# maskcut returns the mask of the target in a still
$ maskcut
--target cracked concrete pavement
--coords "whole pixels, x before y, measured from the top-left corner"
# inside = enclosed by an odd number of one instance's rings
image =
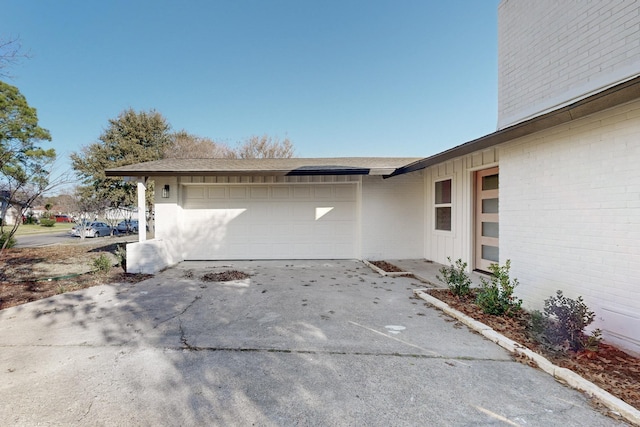
[[[5,425],[313,425],[324,426],[363,425],[373,426],[426,425],[464,426],[468,425],[589,426],[625,425],[594,410],[585,396],[560,384],[542,372],[514,361],[507,352],[414,297],[412,291],[425,285],[412,278],[383,278],[358,261],[256,261],[252,262],[185,262],[136,285],[118,284],[95,287],[0,311],[0,417]],[[208,282],[201,279],[207,273],[236,269],[252,275],[247,279],[228,282]]]

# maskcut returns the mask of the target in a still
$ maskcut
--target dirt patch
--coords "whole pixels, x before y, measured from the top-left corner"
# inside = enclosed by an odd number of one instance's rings
[[[216,273],[208,273],[202,276],[202,280],[208,282],[223,282],[237,280],[241,280],[246,279],[251,276],[241,271],[232,270]]]
[[[388,262],[384,261],[367,261],[371,264],[374,265],[385,272],[390,273],[398,273],[403,272],[405,271],[396,266]]]
[[[528,332],[527,327],[529,323],[529,313],[522,310],[512,317],[502,317],[485,314],[475,303],[475,295],[460,297],[454,295],[448,290],[427,290],[426,292],[459,311],[481,322],[507,337],[542,355],[557,365],[571,370],[629,404],[640,410],[640,358],[630,355],[611,345],[601,344],[597,352],[585,350],[578,352],[569,352],[565,353],[552,351],[534,341]]]
[[[29,248],[14,248],[5,250],[0,257],[0,309],[11,307],[59,294],[98,285],[109,283],[135,283],[153,276],[138,274],[127,274],[120,266],[115,266],[116,262],[115,252],[118,244],[104,244],[104,241],[93,244],[60,245],[47,247]],[[103,254],[112,259],[114,265],[107,273],[98,273],[94,271],[93,260]]]

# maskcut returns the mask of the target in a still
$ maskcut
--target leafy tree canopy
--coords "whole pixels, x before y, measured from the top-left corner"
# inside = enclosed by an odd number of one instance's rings
[[[22,214],[36,198],[42,194],[49,186],[49,178],[51,167],[56,158],[55,149],[43,149],[37,144],[42,141],[51,141],[51,136],[49,131],[39,126],[35,109],[29,106],[25,98],[16,87],[0,81],[0,189],[8,203],[3,204],[3,210],[0,214],[0,219],[4,218],[5,212],[9,205],[16,209]],[[10,232],[11,236],[15,233],[20,222],[18,220]],[[0,227],[0,232],[4,232],[4,222]]]
[[[124,182],[120,177],[105,177],[105,169],[161,159],[165,150],[171,143],[170,125],[160,113],[154,110],[137,112],[132,109],[124,110],[116,119],[110,119],[108,127],[100,136],[98,141],[82,148],[80,152],[72,153],[71,158],[73,168],[84,186],[91,190],[98,199],[107,200],[111,206],[116,207],[134,205],[136,200],[136,185]],[[148,191],[148,202],[152,195],[152,191]]]
[[[40,127],[35,109],[29,106],[26,99],[17,88],[0,80],[0,167],[12,166],[17,167],[29,156],[33,157],[38,154],[48,154],[34,144],[43,140],[50,141],[51,137],[49,131]],[[51,149],[48,153],[55,153]]]

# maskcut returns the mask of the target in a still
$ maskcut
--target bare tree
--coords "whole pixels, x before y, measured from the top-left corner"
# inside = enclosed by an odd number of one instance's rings
[[[261,136],[252,136],[239,143],[233,153],[232,158],[248,159],[257,158],[290,158],[295,157],[295,150],[293,145],[289,139],[280,140],[276,137],[272,137],[265,134]]]
[[[9,78],[13,76],[6,70],[11,66],[19,64],[22,59],[30,58],[30,54],[22,52],[22,46],[18,37],[11,37],[8,38],[0,37],[0,77]]]
[[[79,232],[79,236],[82,240],[86,237],[86,225],[94,219],[101,215],[109,205],[109,201],[98,197],[96,193],[89,190],[87,187],[77,186],[74,192],[73,199],[69,206],[71,212],[75,222],[76,228]]]
[[[193,158],[227,158],[232,156],[232,150],[225,144],[215,142],[209,138],[196,136],[188,133],[184,130],[172,134],[171,138],[172,142],[164,149],[164,158],[180,158],[184,159]]]
[[[4,251],[22,223],[22,218],[27,216],[28,212],[32,207],[35,200],[41,198],[44,193],[52,191],[71,182],[70,174],[63,174],[56,177],[52,177],[53,163],[55,159],[51,159],[49,162],[39,165],[39,169],[32,173],[24,176],[24,180],[17,180],[6,174],[2,174],[2,178],[6,180],[3,185],[5,197],[7,201],[6,206],[15,209],[17,214],[14,223],[10,226],[6,226],[3,221],[0,224],[0,234],[5,235],[4,243],[0,249],[0,254]],[[4,217],[4,211],[0,216]]]
[[[171,138],[172,142],[164,149],[164,158],[218,158],[241,159],[266,158],[289,158],[294,157],[295,151],[293,145],[289,139],[280,140],[279,138],[266,135],[258,136],[252,136],[242,141],[238,142],[235,148],[230,148],[227,144],[215,142],[209,138],[192,135],[183,130],[173,134]]]
[[[71,214],[75,208],[76,204],[74,196],[65,191],[58,194],[58,195],[46,197],[44,202],[52,205],[52,210],[59,214]]]

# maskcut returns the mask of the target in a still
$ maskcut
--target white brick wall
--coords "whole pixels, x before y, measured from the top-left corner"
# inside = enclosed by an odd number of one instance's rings
[[[640,353],[640,141],[640,100],[506,144],[500,149],[500,260],[512,259],[512,277],[517,277],[521,284],[517,291],[529,307],[542,308],[543,301],[559,289],[572,298],[582,295],[588,305],[597,315],[596,327],[604,329],[607,339]]]
[[[611,85],[640,74],[640,2],[627,0],[590,1],[586,0],[502,0],[498,9],[499,88],[498,127],[500,129],[557,108],[599,91]]]
[[[422,197],[424,190],[424,179],[421,171],[388,179],[377,176],[364,176],[362,182],[361,211],[361,258],[372,260],[407,258],[421,258],[424,250],[423,232],[424,228],[424,206]]]

